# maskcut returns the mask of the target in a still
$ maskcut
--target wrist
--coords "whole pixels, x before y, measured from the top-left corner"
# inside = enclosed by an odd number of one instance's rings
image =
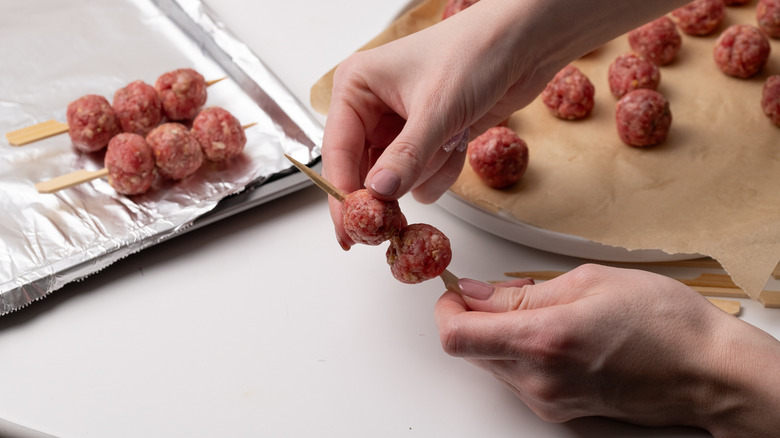
[[[700,426],[710,431],[714,437],[737,437],[770,436],[780,429],[780,416],[778,412],[780,405],[780,342],[765,332],[738,319],[733,319],[720,328],[715,360],[711,362],[711,386],[699,403],[703,408]]]

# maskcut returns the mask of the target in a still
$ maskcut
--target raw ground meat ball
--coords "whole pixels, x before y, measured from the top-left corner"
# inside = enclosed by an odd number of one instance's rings
[[[628,145],[638,147],[650,146],[663,142],[666,138],[672,122],[672,116],[668,102],[659,92],[647,89],[638,89],[625,94],[617,103],[616,110],[616,121],[618,134],[622,141]]]
[[[590,80],[576,67],[572,65],[568,65],[558,72],[542,92],[541,97],[543,102],[556,117],[567,120],[581,119],[589,115],[593,108],[595,89]]]
[[[756,11],[756,15],[758,26],[768,35],[773,38],[780,38],[780,0],[759,0]]]
[[[633,30],[628,33],[628,40],[632,50],[657,65],[665,65],[671,63],[676,57],[681,47],[682,39],[673,21],[667,16],[663,16],[657,19],[639,27]]]
[[[714,51],[714,59],[716,64],[722,72],[728,75],[740,78],[748,78],[759,72],[767,62],[770,52],[770,44],[768,38],[755,26],[744,24],[737,24],[729,27],[723,31],[716,41]]]
[[[761,105],[764,112],[774,124],[780,127],[780,75],[772,75],[767,78],[763,87],[762,94]]]
[[[527,169],[529,158],[528,145],[512,130],[506,127],[493,127],[473,140],[468,147],[468,159],[473,170],[488,186],[499,189],[507,187],[513,184],[521,178]]]
[[[725,18],[725,4],[724,0],[694,0],[694,1],[671,12],[671,17],[682,31],[687,34],[701,36],[713,33],[723,22]]]
[[[121,128],[123,132],[137,133],[144,136],[160,123],[162,119],[162,108],[160,99],[154,87],[142,81],[137,80],[118,90],[114,94],[112,107],[116,115]]]
[[[165,123],[155,128],[147,135],[146,140],[153,151],[156,165],[159,173],[164,177],[174,180],[180,180],[194,173],[202,165],[203,155],[199,142],[190,133],[185,126],[178,123]]]
[[[404,283],[411,284],[419,283],[438,276],[442,274],[449,264],[452,258],[452,253],[449,240],[441,231],[430,225],[424,224],[412,224],[402,229],[398,235],[392,238],[386,254],[388,263],[395,278]]]
[[[119,193],[129,195],[142,194],[150,188],[154,180],[155,174],[155,161],[152,149],[147,143],[143,136],[135,133],[120,133],[112,138],[107,147],[104,163],[109,172],[108,179],[111,186]]]
[[[188,68],[184,68],[165,73],[156,79],[155,88],[161,100],[164,113],[168,119],[175,121],[189,120],[195,117],[200,109],[205,103],[207,99],[207,85],[203,76],[195,70]]]
[[[68,133],[74,146],[78,149],[85,152],[94,152],[104,148],[112,137],[120,132],[116,116],[107,99],[101,96],[89,94],[81,97],[68,105],[66,113],[67,123],[69,127]]]
[[[343,202],[343,222],[345,230],[351,239],[357,243],[369,245],[378,245],[396,235],[407,224],[404,216],[397,201],[385,201],[374,197],[365,189],[360,189],[349,194]]]
[[[445,6],[444,13],[443,11],[442,19],[445,19],[461,11],[478,2],[480,0],[448,0]]]
[[[211,107],[203,110],[194,119],[191,132],[199,142],[207,159],[215,162],[224,161],[241,154],[247,141],[246,135],[240,123],[232,114],[220,107]]]
[[[608,83],[612,94],[618,99],[628,92],[637,89],[643,88],[657,90],[660,83],[660,70],[657,65],[650,62],[641,56],[634,53],[626,53],[618,56],[610,65],[608,69]]]

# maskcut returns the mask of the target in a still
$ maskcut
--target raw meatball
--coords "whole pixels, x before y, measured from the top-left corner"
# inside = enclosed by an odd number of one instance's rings
[[[625,94],[617,103],[616,110],[616,121],[618,133],[622,141],[628,145],[638,147],[650,146],[663,142],[666,138],[672,122],[672,116],[668,102],[658,91],[646,89],[638,89]]]
[[[378,245],[400,232],[402,228],[406,226],[406,220],[397,201],[385,201],[374,197],[365,189],[360,189],[349,194],[343,202],[343,222],[345,230],[349,236],[354,242],[369,245]]]
[[[201,166],[203,159],[203,154],[199,143],[190,133],[185,126],[178,123],[165,123],[152,130],[146,137],[147,142],[153,151],[156,165],[159,172],[162,176],[174,180],[180,180],[192,174]]]
[[[480,0],[448,0],[445,6],[443,14],[441,19],[445,19],[461,11],[478,2]]]
[[[764,112],[774,124],[780,127],[780,75],[772,75],[767,78],[763,87],[762,94],[761,105]]]
[[[79,98],[68,105],[66,115],[69,128],[68,132],[74,146],[78,149],[85,152],[94,152],[105,148],[112,137],[120,132],[116,116],[107,99],[101,96],[89,94]]]
[[[521,178],[527,169],[529,158],[528,145],[510,128],[497,126],[489,129],[470,143],[468,149],[468,159],[473,170],[488,186],[499,189],[507,187],[513,184]]]
[[[108,179],[111,186],[119,193],[129,195],[142,194],[150,188],[154,180],[155,174],[155,161],[152,149],[147,143],[143,136],[135,133],[120,133],[112,138],[107,147],[104,163],[109,172]]]
[[[122,131],[127,132],[136,133],[144,136],[160,123],[162,119],[162,108],[160,99],[154,87],[142,81],[137,80],[120,89],[115,92],[112,106],[116,115]]]
[[[694,0],[694,1],[671,12],[671,17],[682,31],[686,34],[700,36],[707,35],[713,33],[723,22],[725,18],[725,4],[724,0]]]
[[[568,65],[558,72],[542,92],[541,97],[543,102],[556,117],[567,120],[581,119],[589,115],[593,109],[595,89],[590,80],[576,67],[572,65]]]
[[[759,72],[767,62],[770,52],[770,44],[768,38],[755,26],[743,24],[729,26],[716,40],[714,51],[714,59],[716,64],[722,72],[728,75],[740,78],[748,78]]]
[[[184,68],[165,73],[158,78],[155,84],[155,88],[161,100],[164,113],[169,120],[177,121],[190,120],[195,117],[200,109],[205,103],[207,99],[207,85],[203,76],[195,70],[188,68]]]
[[[392,239],[386,254],[393,276],[401,282],[411,284],[418,283],[441,275],[449,264],[452,258],[452,253],[449,240],[441,231],[430,225],[424,224],[412,224],[402,229],[400,233]]]
[[[663,16],[657,19],[639,27],[633,30],[628,33],[628,40],[632,50],[657,65],[666,65],[672,62],[676,57],[681,47],[682,42],[682,38],[673,21],[667,16]]]
[[[773,38],[780,38],[780,0],[759,0],[756,11],[757,22],[759,27],[769,36]]]
[[[220,107],[211,107],[203,110],[194,119],[191,132],[199,142],[207,159],[216,162],[227,160],[242,153],[247,140],[244,130],[239,121],[232,114]]]
[[[612,94],[618,99],[628,92],[640,88],[656,90],[660,83],[660,70],[657,65],[650,62],[641,56],[634,53],[626,53],[618,56],[610,65],[608,69],[608,83]]]

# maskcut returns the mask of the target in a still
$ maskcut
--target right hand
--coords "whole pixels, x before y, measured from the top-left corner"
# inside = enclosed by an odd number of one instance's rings
[[[514,39],[500,32],[504,19],[500,8],[492,8],[486,3],[483,8],[480,3],[434,26],[371,50],[356,53],[337,67],[323,143],[323,172],[326,178],[347,193],[365,186],[375,197],[389,200],[396,199],[410,191],[419,202],[431,203],[447,190],[460,173],[465,157],[465,150],[446,152],[441,146],[449,139],[469,129],[473,136],[507,118],[512,112],[528,103],[539,93],[558,66],[546,70],[547,74],[539,74],[537,66],[525,61],[538,57],[524,56],[511,46]],[[353,243],[343,230],[340,204],[331,198],[331,213],[341,245],[347,250]]]

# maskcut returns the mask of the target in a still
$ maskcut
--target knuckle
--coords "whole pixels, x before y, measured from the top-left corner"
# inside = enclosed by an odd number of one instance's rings
[[[604,277],[604,271],[605,267],[597,264],[589,264],[591,263],[581,265],[571,271],[570,280],[583,289],[594,285],[600,282]]]
[[[405,163],[414,163],[419,168],[421,164],[422,154],[419,148],[413,143],[407,140],[401,139],[397,139],[393,146],[396,159]]]
[[[446,324],[440,328],[440,340],[442,348],[447,355],[456,356],[461,356],[464,354],[463,347],[463,337],[460,323],[451,322]]]

